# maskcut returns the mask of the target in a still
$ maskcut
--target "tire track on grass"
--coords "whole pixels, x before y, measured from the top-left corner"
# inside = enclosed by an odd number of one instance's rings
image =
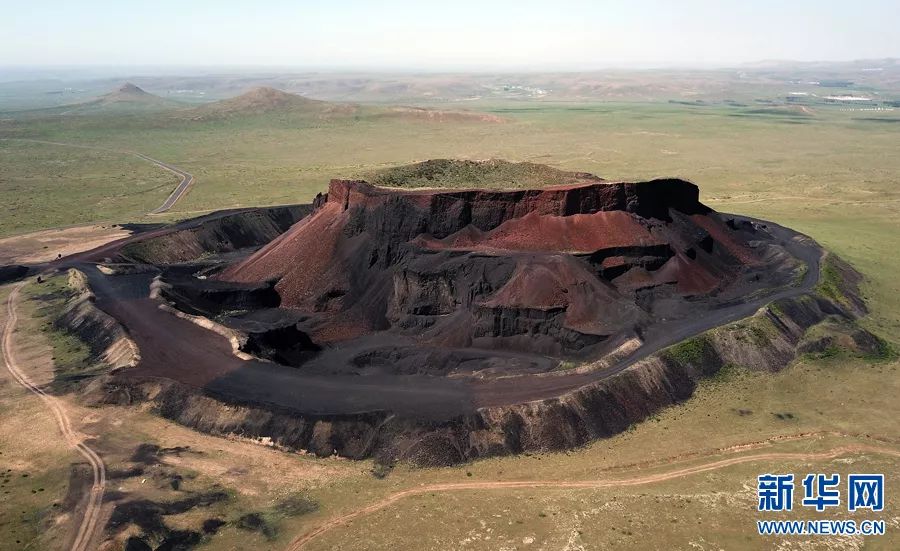
[[[97,453],[83,442],[83,438],[72,429],[70,421],[63,406],[57,398],[48,394],[30,380],[17,363],[13,349],[13,333],[18,319],[15,308],[15,302],[25,282],[15,286],[7,299],[7,318],[2,337],[2,356],[7,370],[18,383],[43,400],[54,416],[60,431],[69,447],[73,448],[86,459],[91,466],[93,474],[93,482],[77,533],[70,549],[74,551],[86,551],[97,530],[106,480],[106,472],[104,463]]]
[[[346,524],[356,519],[388,507],[406,498],[428,493],[474,490],[535,489],[598,489],[634,486],[662,482],[677,478],[721,469],[740,464],[761,461],[804,461],[827,460],[853,453],[868,452],[900,457],[900,451],[885,447],[859,444],[836,447],[828,451],[813,453],[775,452],[753,454],[720,459],[706,463],[676,469],[659,473],[627,478],[612,478],[576,481],[554,480],[519,481],[496,481],[429,484],[397,492],[369,505],[331,519],[292,541],[287,548],[288,551],[297,551],[318,537],[333,529]]]

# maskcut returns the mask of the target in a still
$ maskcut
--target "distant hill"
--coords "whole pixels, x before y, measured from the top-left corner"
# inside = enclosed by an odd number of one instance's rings
[[[114,114],[137,114],[151,112],[171,111],[186,108],[185,104],[149,93],[132,83],[126,82],[114,90],[88,101],[50,108],[22,112],[34,116]]]
[[[165,101],[162,97],[156,96],[145,91],[139,87],[129,82],[128,81],[115,90],[100,97],[97,101],[108,103],[131,102],[150,102]]]
[[[363,117],[415,120],[444,123],[455,122],[502,122],[502,118],[486,113],[430,109],[418,107],[393,107],[367,106],[351,103],[322,101],[264,86],[252,89],[240,95],[200,106],[182,113],[193,120],[202,120],[271,114],[297,115],[326,119],[353,115]]]
[[[210,103],[191,110],[189,116],[194,119],[200,120],[212,118],[273,113],[295,113],[328,116],[329,115],[352,114],[359,109],[358,105],[333,103],[308,98],[269,87],[257,87],[238,96]]]
[[[199,105],[193,105],[155,95],[127,81],[114,90],[88,101],[48,108],[20,111],[20,115],[30,117],[80,115],[143,114],[162,115],[173,120],[188,120],[197,121],[231,119],[264,115],[272,115],[313,119],[337,119],[350,117],[376,119],[395,119],[401,121],[419,121],[433,123],[499,123],[505,120],[495,115],[476,111],[436,109],[411,106],[378,106],[344,102],[332,102],[314,99],[265,86],[253,88],[237,96]]]
[[[141,88],[129,82],[126,82],[114,90],[94,100],[68,106],[70,112],[101,110],[129,111],[164,110],[186,107],[182,103],[164,98],[147,92]]]

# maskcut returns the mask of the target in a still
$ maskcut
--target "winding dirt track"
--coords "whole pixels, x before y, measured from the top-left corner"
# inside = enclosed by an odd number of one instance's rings
[[[180,177],[182,180],[159,207],[158,207],[147,214],[162,214],[170,209],[183,197],[194,182],[193,175],[174,166],[163,162],[138,152],[130,151],[125,151],[102,147],[43,140],[20,138],[3,138],[4,141],[12,140],[85,149],[103,151],[126,155],[132,155],[151,163],[159,167]]]
[[[900,451],[890,448],[860,444],[837,447],[824,452],[808,453],[769,452],[719,459],[707,463],[685,467],[659,473],[629,478],[616,478],[574,481],[556,480],[473,482],[457,483],[440,483],[421,486],[397,492],[369,505],[331,519],[292,541],[286,551],[297,551],[316,538],[329,531],[360,517],[370,514],[394,504],[405,498],[428,493],[471,490],[536,489],[546,488],[553,489],[596,489],[634,486],[660,482],[700,473],[717,470],[740,464],[761,461],[804,461],[827,460],[853,453],[868,452],[900,457]]]
[[[46,393],[32,382],[17,364],[13,350],[13,334],[17,318],[15,302],[21,289],[26,283],[22,282],[14,287],[7,300],[7,318],[2,337],[2,356],[7,369],[15,380],[32,393],[40,397],[53,414],[61,433],[68,445],[78,451],[91,465],[93,473],[93,483],[78,531],[71,547],[72,551],[86,551],[98,528],[98,523],[106,481],[106,471],[104,463],[97,453],[84,443],[82,436],[72,429],[70,421],[62,404],[57,398]]]

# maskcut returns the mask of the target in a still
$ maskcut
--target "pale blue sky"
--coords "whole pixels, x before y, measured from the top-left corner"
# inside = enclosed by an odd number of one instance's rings
[[[158,0],[149,2],[85,0],[69,1],[47,0],[18,1],[0,0],[0,65],[261,65],[364,69],[583,69],[637,66],[719,66],[765,59],[836,60],[900,56],[900,1],[794,0],[779,1],[645,0],[619,1],[546,0],[482,1],[298,1]]]

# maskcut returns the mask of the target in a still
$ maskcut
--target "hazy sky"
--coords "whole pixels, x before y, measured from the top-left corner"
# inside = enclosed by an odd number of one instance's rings
[[[82,0],[75,1],[37,0],[29,2],[0,0],[0,65],[267,65],[326,68],[453,69],[535,68],[581,69],[632,66],[718,66],[765,59],[836,60],[900,56],[900,1],[794,0],[777,1],[637,0],[626,1],[528,0],[370,1],[300,1],[156,0],[149,2]]]

